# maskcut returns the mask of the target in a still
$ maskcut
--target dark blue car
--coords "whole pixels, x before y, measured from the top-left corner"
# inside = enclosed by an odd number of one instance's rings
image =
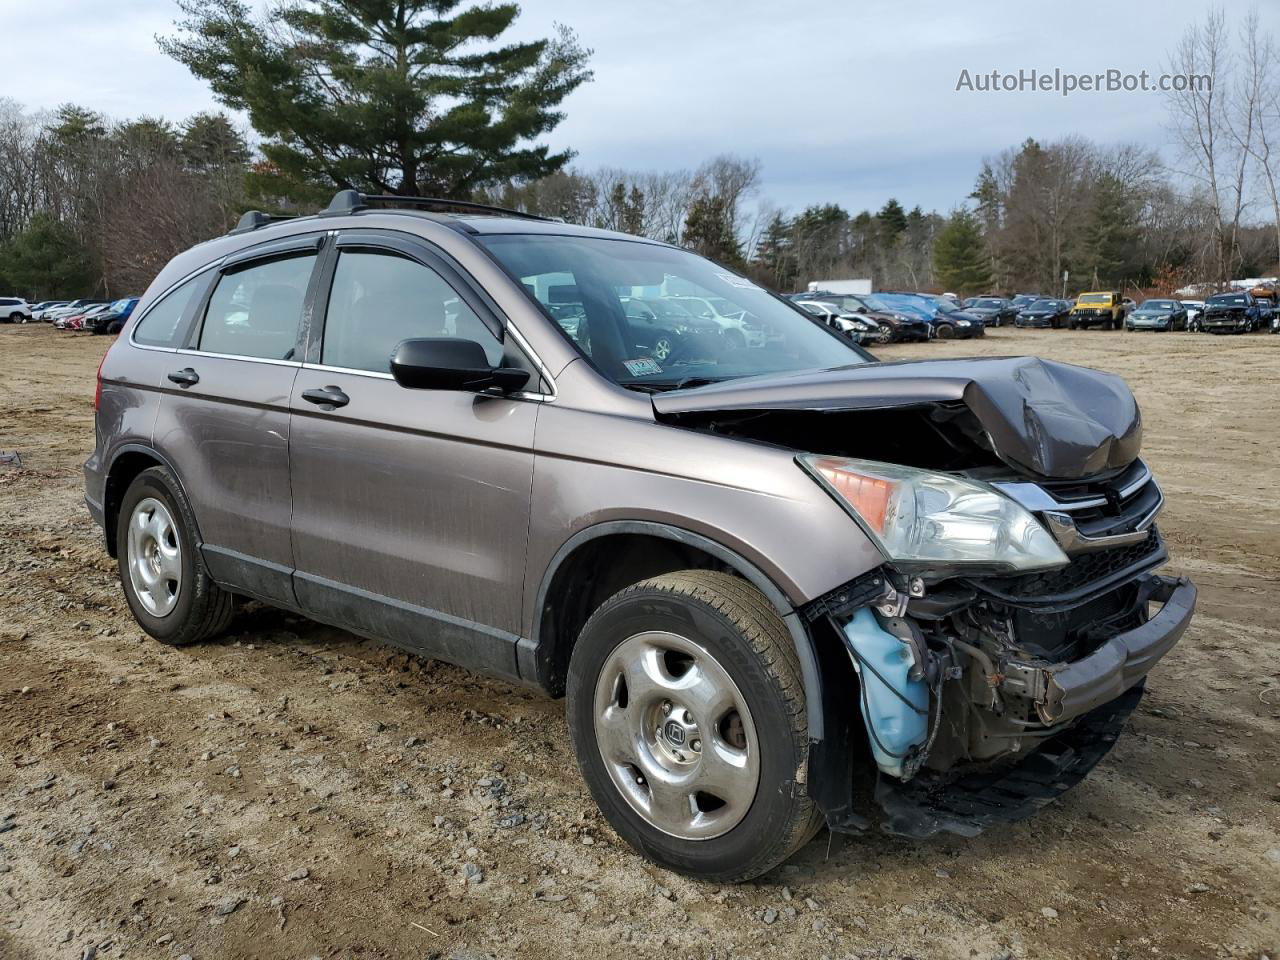
[[[139,297],[129,297],[114,301],[107,310],[86,320],[86,328],[90,329],[94,334],[118,334],[139,301]]]

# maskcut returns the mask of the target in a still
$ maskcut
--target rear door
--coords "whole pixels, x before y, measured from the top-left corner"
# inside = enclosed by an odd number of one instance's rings
[[[394,232],[354,231],[342,233],[328,258],[307,355],[292,391],[291,460],[295,589],[300,605],[317,618],[395,642],[416,652],[506,676],[515,675],[515,641],[519,631],[533,464],[533,435],[539,404],[532,394],[504,398],[461,391],[411,390],[397,385],[389,371],[389,359],[399,341],[416,337],[457,336],[481,342],[491,363],[531,367],[523,352],[506,337],[495,306],[453,263],[427,244]]]
[[[192,504],[203,541],[203,554],[213,579],[268,600],[292,604],[291,496],[289,486],[289,397],[301,363],[302,320],[324,234],[318,234],[261,246],[223,264],[199,306],[185,346],[173,355],[155,429],[155,444],[173,462]]]

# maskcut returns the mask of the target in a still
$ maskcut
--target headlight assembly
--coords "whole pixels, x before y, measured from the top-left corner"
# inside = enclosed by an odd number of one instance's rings
[[[1028,510],[987,484],[955,476],[886,463],[818,455],[801,455],[796,461],[853,516],[889,561],[908,572],[938,572],[940,568],[963,568],[971,572],[1020,572],[1064,566],[1069,560],[1053,538]]]

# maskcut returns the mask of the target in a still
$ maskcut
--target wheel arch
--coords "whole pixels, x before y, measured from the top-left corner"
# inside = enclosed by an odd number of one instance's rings
[[[137,443],[127,443],[113,452],[106,474],[103,498],[103,526],[108,554],[114,558],[118,555],[115,537],[119,509],[127,490],[137,476],[147,469],[158,466],[165,467],[172,473],[184,498],[191,503],[180,476],[167,458],[152,447]],[[203,542],[197,528],[195,538],[198,544]]]
[[[544,572],[536,595],[531,638],[521,640],[517,652],[520,675],[556,696],[563,695],[569,656],[588,615],[616,590],[650,576],[691,567],[723,570],[741,577],[760,590],[779,615],[795,647],[806,694],[809,740],[820,741],[824,735],[823,687],[813,637],[785,593],[759,567],[734,550],[706,536],[668,523],[644,520],[615,520],[598,523],[578,531],[561,545]],[[595,576],[602,568],[609,571],[609,576]],[[608,566],[596,562],[607,556]]]

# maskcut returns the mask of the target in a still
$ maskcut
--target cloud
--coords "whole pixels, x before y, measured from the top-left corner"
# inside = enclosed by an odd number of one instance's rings
[[[650,0],[642,4],[560,0],[555,4],[527,4],[513,32],[522,37],[548,36],[554,22],[568,23],[593,50],[596,80],[574,93],[566,104],[567,119],[550,137],[553,146],[576,148],[580,167],[689,168],[722,151],[761,158],[765,170],[762,196],[793,210],[811,203],[838,202],[852,210],[879,207],[889,196],[946,212],[968,194],[982,159],[1032,136],[1047,141],[1075,132],[1101,142],[1140,141],[1161,149],[1166,145],[1164,103],[1154,94],[968,93],[954,90],[960,71],[1039,69],[1089,72],[1111,68],[1160,72],[1166,55],[1186,26],[1206,12],[1200,0],[1167,0],[1157,17],[1143,6],[1088,0],[1072,7],[1008,0],[962,5],[934,0],[906,4],[865,0],[800,0],[787,5],[761,0]],[[155,48],[154,35],[171,32],[179,12],[172,0],[0,0],[0,34],[23,52],[21,69],[5,71],[4,93],[34,108],[75,101],[115,116],[159,115],[174,120],[216,105],[207,88]],[[1242,17],[1250,0],[1227,0],[1228,19]]]

